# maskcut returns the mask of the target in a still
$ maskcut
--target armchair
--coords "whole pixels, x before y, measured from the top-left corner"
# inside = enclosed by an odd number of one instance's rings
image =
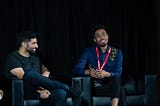
[[[123,87],[125,90],[126,94],[126,98],[127,106],[158,106],[157,85],[157,76],[155,75],[146,75],[142,78],[135,78],[130,76],[125,79],[126,80],[123,85]],[[110,104],[110,98],[105,96],[106,95],[100,95],[93,93],[92,88],[92,82],[90,77],[74,77],[73,79],[75,80],[80,83],[77,83],[82,85],[78,85],[80,88],[82,92],[82,106],[105,106]]]
[[[39,100],[37,99],[25,99],[24,96],[23,81],[24,80],[12,79],[11,84],[12,82],[12,106],[39,106]],[[80,88],[76,85],[81,85],[79,81],[76,81],[76,79],[73,79],[72,84],[75,86],[73,87],[77,87],[74,89],[78,89]],[[72,106],[73,104],[71,97],[68,97],[67,100],[67,106]]]
[[[160,80],[160,78],[156,75],[145,75],[144,77],[140,78],[141,77],[136,77],[128,76],[125,80],[123,84],[126,94],[127,106],[159,106],[160,104],[158,98],[159,100],[158,93],[158,83]],[[23,81],[21,80],[14,79],[10,80],[6,80],[3,78],[2,77],[0,81],[1,83],[1,87],[4,91],[5,94],[3,99],[2,99],[0,104],[4,105],[17,106],[37,106],[39,102],[39,100],[31,99],[33,100],[24,100],[23,85]],[[91,89],[92,91],[91,85],[92,85],[90,77],[73,77],[72,80],[72,86],[77,88],[74,89],[81,90],[82,92],[82,99],[81,97],[82,105],[80,106],[103,106],[110,103],[110,98],[101,96],[92,95]],[[72,100],[73,99],[69,98],[67,100],[67,106],[72,106]],[[4,83],[5,81],[5,84],[2,85],[2,81]]]

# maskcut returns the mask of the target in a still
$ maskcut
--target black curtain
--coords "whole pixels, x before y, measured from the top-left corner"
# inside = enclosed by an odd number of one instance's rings
[[[40,56],[43,61],[49,68],[54,75],[61,80],[66,82],[71,81],[70,79],[72,75],[72,69],[82,53],[86,47],[90,46],[92,40],[89,32],[91,27],[96,24],[103,24],[109,28],[110,38],[110,44],[121,49],[122,49],[124,58],[123,63],[123,72],[129,73],[135,75],[156,74],[156,41],[156,21],[155,23],[156,10],[155,6],[156,4],[155,0],[90,0],[5,0],[0,2],[0,28],[1,40],[0,44],[1,48],[0,63],[0,70],[2,74],[4,71],[4,61],[7,54],[15,50],[15,38],[16,34],[23,30],[32,30],[39,34],[40,37],[39,42],[39,48],[38,52]]]

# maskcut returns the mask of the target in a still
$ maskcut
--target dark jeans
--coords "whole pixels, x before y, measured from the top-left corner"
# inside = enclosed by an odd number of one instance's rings
[[[48,78],[41,75],[41,74],[31,70],[32,71],[29,71],[25,72],[24,77],[23,75],[23,79],[26,83],[30,83],[29,84],[34,86],[38,88],[38,87],[42,87],[49,90],[51,93],[50,97],[47,99],[42,99],[40,102],[40,106],[53,106],[54,103],[54,106],[65,106],[67,97],[67,92],[69,88],[67,85],[62,83],[58,81],[52,80]]]
[[[47,89],[51,91],[52,90],[57,89],[61,89],[68,90],[69,89],[68,85],[62,83],[58,81],[52,80],[48,78],[41,75],[41,74],[31,70],[32,71],[29,71],[25,72],[24,77],[23,75],[23,80],[29,83],[34,86],[38,87],[42,87]]]
[[[119,102],[119,106],[127,106],[126,94],[125,90],[121,85],[121,89]]]
[[[112,98],[110,99],[115,98],[120,98],[119,101],[119,106],[127,106],[126,100],[126,96],[124,88],[121,86],[121,79],[118,77],[111,77],[103,79],[102,84],[102,86],[98,87],[92,87],[94,88],[92,92],[93,92],[93,95],[102,96],[108,96]]]
[[[50,97],[47,99],[40,99],[40,101],[39,106],[65,106],[67,97],[67,94],[65,90],[63,89],[54,89],[56,90],[52,90],[51,93]]]
[[[96,82],[101,82],[101,86],[97,87],[92,87],[94,88],[93,93],[94,94],[98,96],[99,95],[104,95],[105,97],[105,95],[110,97],[113,98],[119,98],[120,96],[120,88],[121,90],[120,85],[120,78],[118,77],[111,77],[109,78],[101,79]]]

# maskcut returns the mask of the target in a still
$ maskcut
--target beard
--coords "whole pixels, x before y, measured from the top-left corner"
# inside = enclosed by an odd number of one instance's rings
[[[25,49],[29,54],[35,54],[37,49],[38,48],[34,47],[29,46],[29,45],[28,43]]]
[[[107,46],[108,44],[108,40],[110,39],[106,38],[108,39],[104,39],[100,42],[100,46],[103,47]]]
[[[100,47],[104,47],[108,44],[103,44],[101,45],[100,46]]]
[[[25,50],[31,54],[35,54],[36,53],[36,49],[32,49],[30,48]]]
[[[100,42],[98,45],[101,47],[103,47],[107,46],[107,42]]]

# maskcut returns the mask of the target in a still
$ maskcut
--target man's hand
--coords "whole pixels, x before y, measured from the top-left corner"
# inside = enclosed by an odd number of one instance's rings
[[[95,78],[99,77],[96,75],[98,74],[96,70],[92,69],[88,69],[90,70],[85,70],[85,75],[89,75],[94,78]]]
[[[96,74],[97,78],[102,79],[100,78],[110,77],[110,73],[105,71],[106,70],[97,70],[97,74],[96,72],[97,76]]]
[[[50,72],[49,71],[45,65],[42,65],[41,70],[42,76],[49,77]]]
[[[2,99],[4,94],[2,90],[0,90],[0,101]]]
[[[3,96],[4,94],[2,90],[0,90],[0,95]]]
[[[104,70],[100,70],[96,69],[96,70],[90,67],[89,70],[85,70],[85,75],[89,75],[94,78],[98,78],[101,79],[106,77],[110,77],[111,74],[108,72]]]
[[[95,78],[99,77],[97,76],[98,74],[96,70],[92,69],[91,71],[90,69],[90,76],[94,78]]]
[[[41,87],[41,90],[37,90],[37,92],[41,95],[39,96],[43,99],[47,99],[51,94],[50,91]]]

